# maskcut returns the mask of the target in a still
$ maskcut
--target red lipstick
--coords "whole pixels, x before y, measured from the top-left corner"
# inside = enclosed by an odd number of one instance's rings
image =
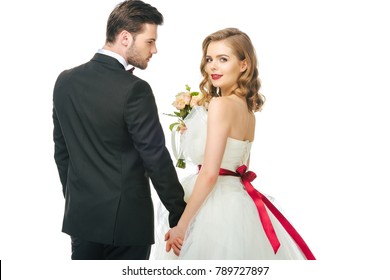
[[[217,80],[222,77],[222,75],[216,74],[211,74],[211,78],[214,80]]]

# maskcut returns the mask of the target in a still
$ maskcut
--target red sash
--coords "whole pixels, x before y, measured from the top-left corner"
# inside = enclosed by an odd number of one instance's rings
[[[307,245],[303,239],[295,229],[290,223],[283,215],[271,202],[268,198],[255,189],[251,183],[257,176],[254,172],[250,171],[246,171],[248,166],[242,165],[235,172],[225,169],[221,168],[219,174],[220,175],[224,176],[224,175],[240,177],[245,188],[247,192],[250,196],[254,202],[257,208],[262,225],[266,235],[273,249],[275,254],[276,254],[280,246],[280,243],[278,239],[271,221],[265,206],[266,206],[277,219],[293,239],[301,250],[305,256],[309,260],[315,260],[314,256]]]

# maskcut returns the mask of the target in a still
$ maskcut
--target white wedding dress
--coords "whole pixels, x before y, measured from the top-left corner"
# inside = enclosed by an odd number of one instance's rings
[[[219,260],[226,259],[243,260],[262,259],[266,260],[279,259],[306,259],[305,255],[297,244],[283,226],[267,207],[267,211],[280,244],[276,255],[265,232],[254,201],[245,189],[240,177],[230,176],[219,176],[216,184],[201,208],[191,222],[186,234],[184,243],[179,257],[174,256],[173,251],[165,253],[164,235],[169,229],[167,223],[167,213],[164,207],[160,203],[156,238],[156,243],[152,249],[151,259],[178,259]],[[195,107],[185,120],[187,130],[181,137],[181,143],[185,159],[187,164],[199,165],[203,162],[207,128],[207,112],[204,107]],[[235,172],[238,167],[247,164],[252,143],[248,141],[244,141],[228,138],[226,149],[223,158],[221,167]],[[182,183],[185,193],[185,200],[188,200],[197,177],[196,173],[185,178]]]

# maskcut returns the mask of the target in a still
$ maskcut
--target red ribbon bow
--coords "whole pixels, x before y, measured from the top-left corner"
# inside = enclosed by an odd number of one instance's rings
[[[244,180],[251,182],[255,179],[256,179],[257,175],[254,172],[250,171],[245,171],[247,170],[247,166],[246,165],[242,165],[236,169],[237,173],[240,174],[241,178]]]
[[[250,196],[254,202],[257,208],[262,225],[266,235],[270,242],[275,254],[276,254],[280,246],[280,244],[269,216],[267,212],[266,206],[273,215],[274,215],[296,243],[303,253],[308,260],[315,260],[314,256],[305,242],[296,230],[277,208],[268,200],[268,198],[255,189],[251,183],[257,176],[253,171],[247,171],[247,165],[242,165],[237,168],[236,172],[221,168],[219,175],[228,175],[232,176],[241,177],[242,182],[247,192]]]

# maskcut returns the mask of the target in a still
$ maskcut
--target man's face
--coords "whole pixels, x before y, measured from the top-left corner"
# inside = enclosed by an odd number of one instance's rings
[[[149,60],[151,59],[152,55],[157,53],[156,43],[157,37],[157,25],[153,24],[144,24],[144,28],[143,32],[138,34],[134,37],[134,41],[132,43],[128,48],[126,52],[126,59],[128,63],[140,69],[146,69],[148,65]]]

